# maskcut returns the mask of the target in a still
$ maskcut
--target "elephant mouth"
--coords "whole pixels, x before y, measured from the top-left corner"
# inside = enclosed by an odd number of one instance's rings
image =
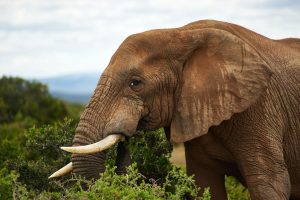
[[[137,129],[138,130],[142,130],[146,128],[149,122],[149,120],[145,117],[141,119],[138,124]]]
[[[149,114],[145,116],[140,119],[137,126],[137,131],[144,130],[150,130],[156,127],[153,126],[155,125],[150,122],[152,121],[150,116]]]

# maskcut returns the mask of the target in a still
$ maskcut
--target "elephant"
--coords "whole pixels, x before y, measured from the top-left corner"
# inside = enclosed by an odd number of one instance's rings
[[[196,184],[202,188],[209,187],[213,199],[227,199],[224,183],[224,175],[234,176],[248,188],[251,199],[281,199],[300,199],[300,92],[300,39],[292,38],[277,40],[270,39],[238,25],[214,20],[200,20],[178,28],[160,29],[134,34],[125,39],[113,55],[107,67],[102,74],[90,101],[81,115],[71,147],[61,148],[72,153],[71,163],[51,176],[57,177],[71,171],[89,178],[96,178],[104,170],[103,166],[108,148],[124,138],[129,139],[136,134],[138,130],[151,130],[163,127],[170,142],[184,143],[185,149],[187,173],[195,177]],[[118,148],[118,169],[122,173],[130,161],[127,150],[120,141]]]

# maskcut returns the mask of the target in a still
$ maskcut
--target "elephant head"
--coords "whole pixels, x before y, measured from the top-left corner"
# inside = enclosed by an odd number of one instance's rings
[[[72,157],[72,164],[55,174],[57,176],[73,169],[74,172],[88,177],[97,177],[99,173],[103,171],[103,165],[106,151],[99,152],[124,137],[129,138],[136,134],[137,130],[150,130],[163,127],[170,131],[170,140],[176,142],[184,142],[205,134],[210,126],[216,125],[229,118],[235,113],[243,111],[256,101],[262,92],[266,89],[270,74],[267,65],[254,48],[239,37],[229,32],[214,28],[180,27],[182,28],[153,30],[129,36],[120,46],[112,57],[108,66],[102,75],[91,99],[81,116],[73,142],[73,147],[64,149],[74,153]]]

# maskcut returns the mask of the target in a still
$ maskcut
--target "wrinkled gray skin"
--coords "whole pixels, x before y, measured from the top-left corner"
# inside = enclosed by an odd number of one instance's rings
[[[177,29],[166,29],[149,31],[128,37],[114,54],[108,66],[101,77],[92,97],[81,117],[74,139],[74,146],[95,143],[111,133],[120,133],[129,138],[135,134],[138,129],[149,130],[164,126],[171,141],[185,143],[188,174],[195,174],[196,183],[202,188],[210,186],[213,199],[227,199],[223,180],[225,174],[235,176],[249,189],[252,199],[300,199],[300,125],[299,121],[300,81],[300,43],[298,39],[272,40],[233,24],[207,20],[192,23]],[[72,159],[74,172],[90,178],[97,177],[104,169],[105,152],[92,155],[83,155],[73,154]],[[125,149],[120,143],[118,151],[118,169],[120,173],[124,172],[124,166],[131,162]]]

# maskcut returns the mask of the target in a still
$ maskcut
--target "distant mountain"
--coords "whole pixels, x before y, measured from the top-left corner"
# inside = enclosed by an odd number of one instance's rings
[[[89,102],[91,95],[92,94],[72,94],[56,92],[51,92],[52,95],[60,99],[70,102],[78,103],[83,104],[85,104]]]
[[[43,79],[38,80],[48,85],[51,94],[62,99],[73,102],[83,103],[87,103],[89,100],[96,86],[101,73],[97,72],[98,73],[82,74],[73,74],[55,77],[51,78]]]

